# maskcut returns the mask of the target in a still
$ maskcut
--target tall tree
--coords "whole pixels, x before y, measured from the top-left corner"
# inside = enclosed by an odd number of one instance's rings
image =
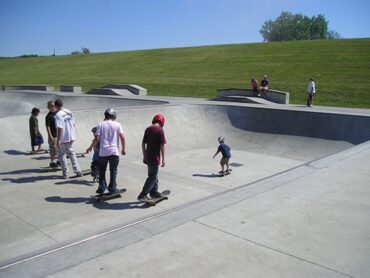
[[[318,39],[337,38],[341,36],[334,31],[328,32],[328,22],[323,15],[314,16],[310,18],[299,13],[297,14],[293,14],[289,12],[282,12],[278,18],[274,20],[268,19],[270,20],[265,21],[260,31],[260,32],[263,37],[264,41],[278,41],[299,40]]]

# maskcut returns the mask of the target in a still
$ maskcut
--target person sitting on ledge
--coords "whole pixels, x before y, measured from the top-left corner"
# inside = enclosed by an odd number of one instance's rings
[[[266,76],[265,74],[263,80],[261,80],[260,88],[260,92],[259,96],[264,97],[262,98],[266,98],[266,94],[268,89],[269,82],[267,78],[267,74]]]

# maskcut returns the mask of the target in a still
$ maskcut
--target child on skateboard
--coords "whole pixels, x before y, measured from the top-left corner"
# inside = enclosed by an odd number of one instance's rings
[[[105,120],[98,125],[95,134],[95,138],[90,146],[86,151],[88,154],[98,143],[100,144],[99,155],[99,186],[96,192],[98,194],[104,194],[107,187],[105,176],[108,163],[110,168],[110,180],[108,190],[110,194],[114,194],[118,192],[116,180],[118,171],[119,157],[119,141],[121,144],[121,153],[123,156],[126,155],[125,146],[125,139],[122,128],[121,124],[115,121],[116,117],[116,113],[113,109],[109,108],[104,112]]]
[[[58,166],[58,162],[56,158],[57,156],[57,148],[56,144],[57,140],[57,130],[55,120],[56,111],[54,103],[54,101],[49,101],[47,104],[47,108],[49,109],[49,113],[46,115],[45,120],[45,124],[47,131],[48,137],[48,141],[50,153],[50,160],[51,160],[50,164],[50,168],[57,168]]]
[[[67,153],[72,163],[73,170],[78,177],[82,176],[81,170],[77,162],[76,154],[73,148],[73,144],[76,138],[75,133],[75,127],[74,118],[72,112],[64,108],[62,100],[57,99],[54,104],[57,112],[55,118],[56,125],[57,129],[57,136],[58,158],[61,165],[64,179],[69,179],[69,171],[66,158]]]
[[[218,149],[215,154],[214,153],[213,160],[220,152],[222,153],[222,157],[220,161],[221,169],[220,174],[223,175],[230,172],[231,169],[229,169],[229,159],[231,158],[231,154],[230,147],[226,144],[224,143],[225,139],[223,137],[219,137],[218,139],[219,145]],[[226,164],[226,171],[224,171],[225,166]]]
[[[148,176],[146,180],[142,190],[137,199],[144,202],[150,200],[147,195],[150,194],[150,197],[155,198],[159,198],[163,196],[158,190],[158,179],[159,165],[164,168],[165,164],[165,147],[166,141],[164,132],[163,127],[165,123],[165,118],[161,115],[155,115],[152,121],[152,125],[146,128],[143,138],[142,143],[143,163],[147,165],[148,171]]]
[[[40,111],[38,108],[34,107],[31,112],[31,115],[29,121],[29,128],[31,140],[32,153],[35,153],[41,151],[41,145],[44,143],[43,138],[40,132],[38,122],[37,116],[39,115]],[[38,147],[36,151],[35,149],[36,145]]]

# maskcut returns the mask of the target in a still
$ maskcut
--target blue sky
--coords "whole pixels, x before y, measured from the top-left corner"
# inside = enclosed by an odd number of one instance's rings
[[[204,45],[258,42],[263,41],[259,31],[265,20],[274,19],[283,11],[298,12],[309,16],[324,14],[329,23],[329,28],[338,32],[345,38],[370,37],[370,1],[366,0],[260,0],[0,0],[0,56],[15,56],[25,54],[50,55],[56,49],[57,55],[67,54],[74,50],[79,50],[83,47],[87,47],[93,52],[105,52],[141,49],[163,48]]]

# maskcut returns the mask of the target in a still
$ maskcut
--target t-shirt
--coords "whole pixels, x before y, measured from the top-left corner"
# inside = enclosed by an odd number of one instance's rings
[[[264,78],[261,82],[261,86],[263,87],[267,87],[269,83],[269,82],[266,78],[266,81]]]
[[[225,158],[229,158],[231,157],[231,153],[230,148],[229,146],[223,143],[221,143],[218,148],[218,151],[221,152],[223,157]]]
[[[62,109],[56,113],[55,120],[57,129],[58,128],[62,128],[63,130],[60,140],[60,143],[66,143],[75,141],[75,137],[74,118],[72,112],[64,108]]]
[[[49,127],[51,131],[51,133],[54,138],[57,137],[57,130],[56,126],[55,119],[56,112],[49,112],[45,118],[45,123],[46,127]]]
[[[33,137],[37,137],[35,136],[39,135],[38,120],[36,116],[35,115],[31,115],[29,121],[29,126],[30,136]]]
[[[258,87],[257,82],[254,78],[254,80],[252,80],[252,87],[253,89],[257,89]]]
[[[146,129],[143,137],[143,141],[142,142],[147,145],[146,148],[145,158],[148,165],[159,165],[160,163],[160,146],[166,144],[166,141],[164,131],[162,127],[156,125],[152,125]]]
[[[115,156],[119,156],[119,135],[124,133],[123,132],[122,127],[120,123],[117,122],[112,120],[108,120],[101,122],[97,127],[97,129],[95,135],[98,135],[100,138],[99,145],[100,143],[99,156],[100,157],[105,157],[114,155]]]
[[[313,95],[314,93],[315,95],[315,85],[314,81],[310,81],[308,85],[308,93]]]

